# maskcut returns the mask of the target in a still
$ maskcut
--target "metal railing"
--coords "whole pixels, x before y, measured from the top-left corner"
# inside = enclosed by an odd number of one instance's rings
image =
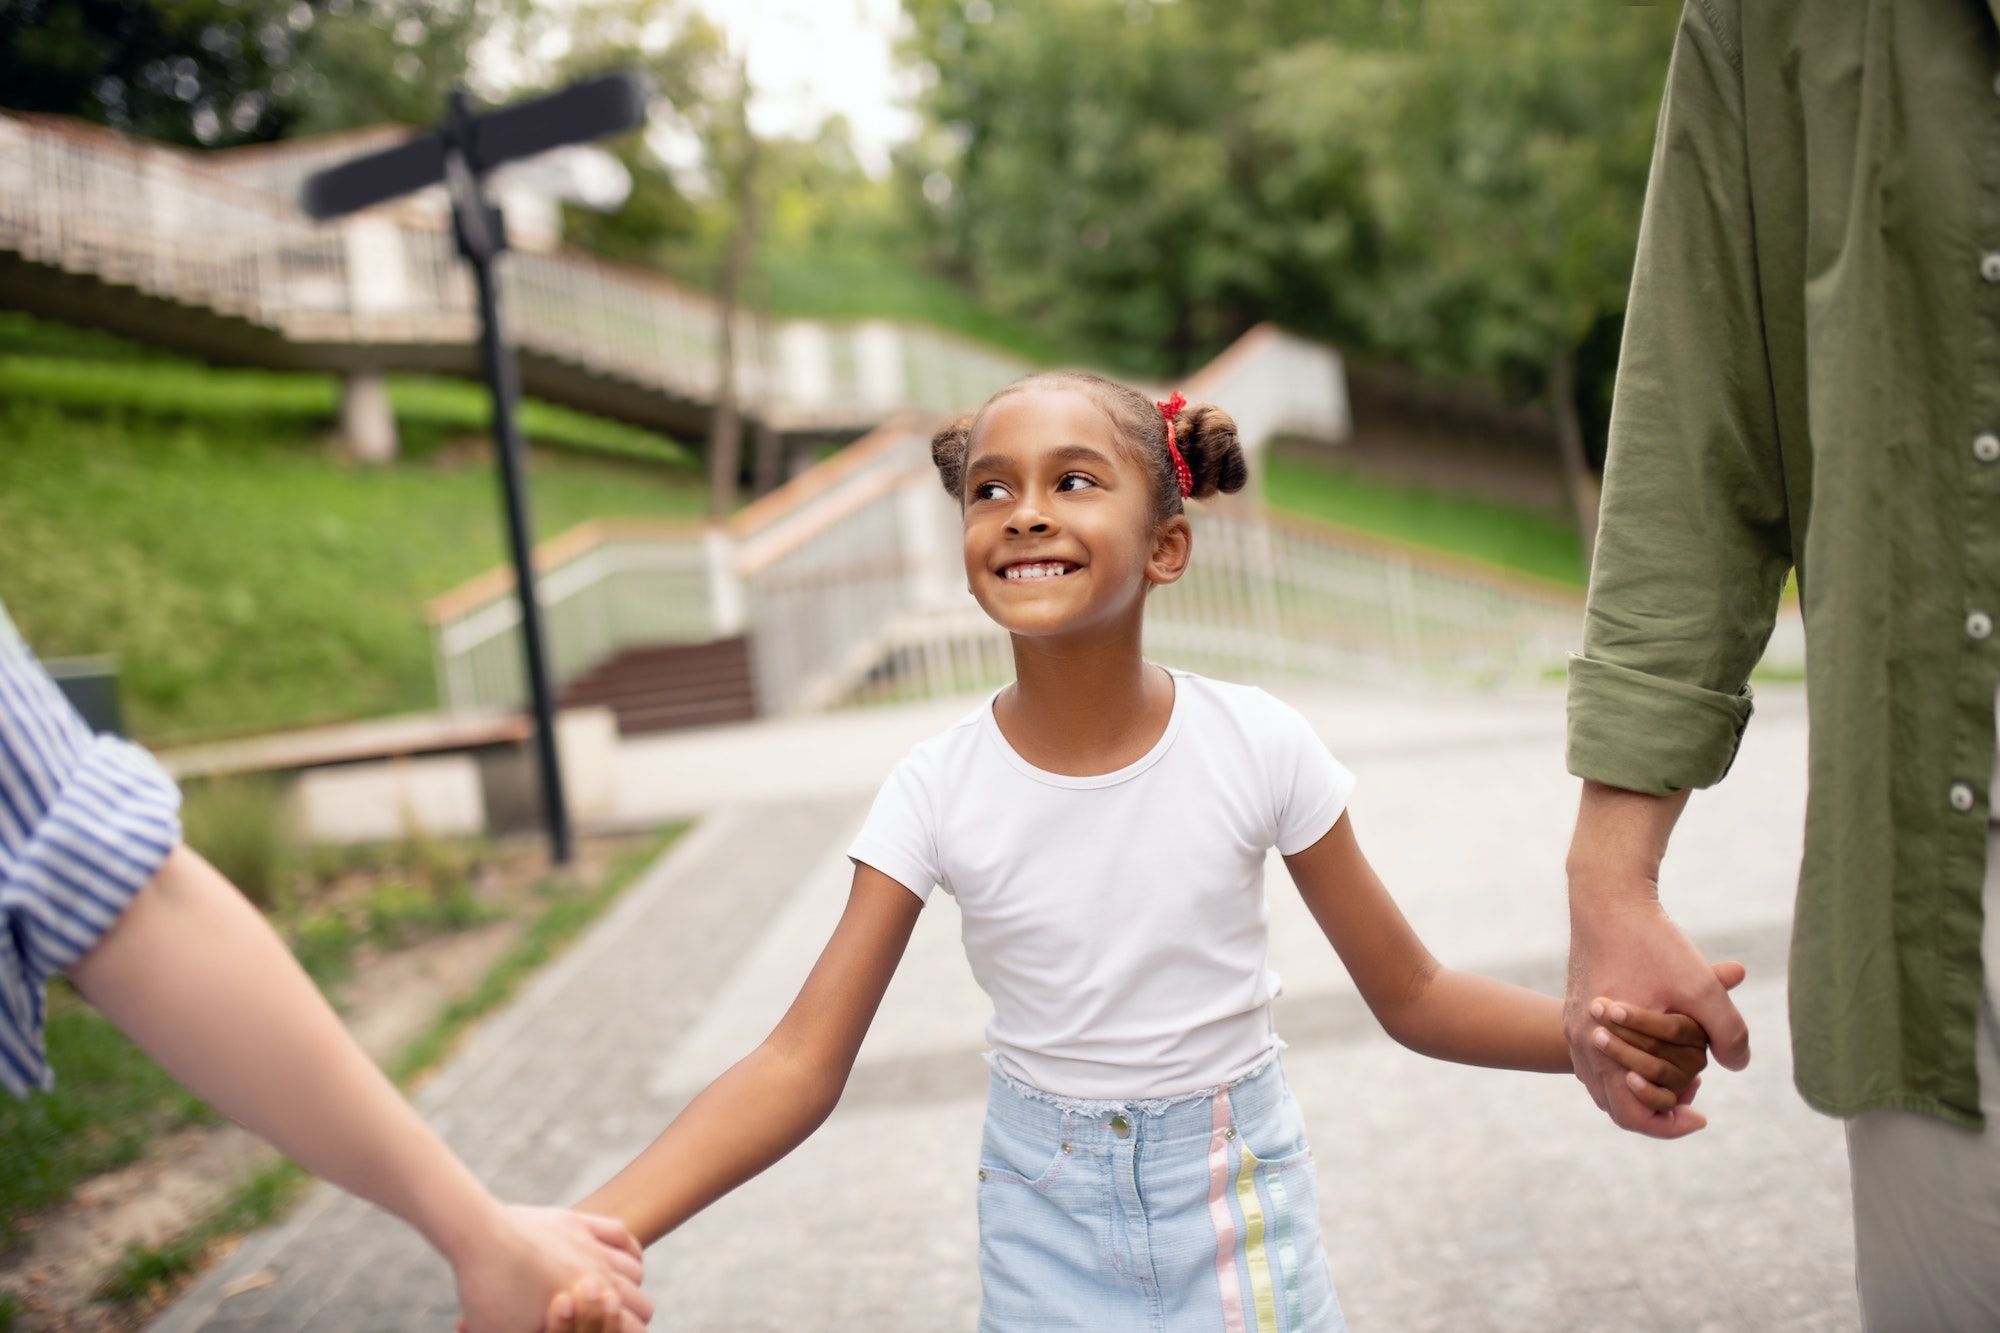
[[[408,201],[327,225],[307,221],[290,199],[255,187],[291,177],[263,166],[231,173],[221,165],[230,155],[187,152],[57,118],[0,114],[0,248],[39,265],[134,288],[148,296],[241,319],[301,346],[366,346],[393,368],[399,348],[471,344],[475,335],[474,296],[440,210],[421,192]],[[831,321],[764,319],[745,314],[736,329],[738,396],[752,415],[780,429],[863,430],[899,411],[968,409],[1029,368],[1020,358],[926,325],[887,320]],[[509,254],[501,272],[519,347],[642,388],[696,403],[713,401],[718,385],[718,308],[710,297],[646,270],[560,249]]]
[[[920,424],[892,422],[718,526],[639,520],[591,520],[536,547],[538,597],[544,609],[553,684],[560,689],[630,646],[699,642],[751,628],[757,634],[756,685],[762,711],[791,711],[832,702],[829,665],[878,638],[886,617],[908,610],[910,596],[929,597],[921,578],[905,587],[914,566],[929,567],[924,541],[910,542],[904,510],[917,495],[911,482],[928,437]],[[452,713],[510,711],[526,698],[513,574],[501,566],[433,600],[429,609],[440,700]],[[918,531],[934,534],[945,496],[928,496]]]
[[[1182,581],[1154,591],[1146,613],[1146,651],[1157,662],[1236,680],[1421,678],[1464,685],[1530,681],[1560,673],[1581,639],[1582,591],[1516,578],[1472,564],[1408,551],[1339,529],[1250,511],[1192,513],[1195,556]],[[1012,678],[1008,637],[961,594],[960,606],[909,611],[888,621],[864,671],[848,666],[829,674],[848,702],[902,702],[989,689]]]
[[[552,680],[559,689],[631,646],[709,640],[718,632],[711,596],[711,557],[701,527],[667,522],[592,520],[536,548],[537,596],[543,609]],[[431,631],[441,704],[454,713],[515,711],[524,705],[526,686],[518,629],[521,617],[511,570],[501,568],[470,582],[430,604]]]
[[[884,428],[751,508],[725,528],[648,535],[629,525],[590,524],[544,546],[540,559],[559,683],[627,646],[749,630],[760,710],[766,713],[809,711],[856,703],[909,701],[988,689],[1012,677],[1010,643],[964,590],[958,508],[937,488],[922,423],[899,423]],[[1147,650],[1155,660],[1227,678],[1253,681],[1416,677],[1470,684],[1533,680],[1558,674],[1581,635],[1582,591],[1321,524],[1231,504],[1194,511],[1195,559],[1181,582],[1155,591],[1147,611]],[[434,604],[442,691],[454,707],[511,707],[521,698],[510,581],[497,571]],[[655,566],[632,574],[635,545],[651,542]],[[617,612],[624,598],[649,599],[649,620]]]

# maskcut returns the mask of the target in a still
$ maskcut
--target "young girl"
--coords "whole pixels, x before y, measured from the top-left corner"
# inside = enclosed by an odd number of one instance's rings
[[[621,1220],[647,1245],[800,1144],[831,1112],[925,900],[937,885],[957,898],[972,972],[993,1002],[990,1100],[978,1170],[982,1330],[1313,1332],[1343,1327],[1321,1242],[1312,1152],[1277,1058],[1263,888],[1266,850],[1277,847],[1304,899],[1385,1030],[1412,1049],[1457,1062],[1564,1073],[1572,1070],[1558,1000],[1440,966],[1412,931],[1363,856],[1345,808],[1354,783],[1298,713],[1264,692],[1146,663],[1140,641],[1147,594],[1182,577],[1193,550],[1183,499],[1241,489],[1247,473],[1232,421],[1219,408],[1158,404],[1099,376],[1063,372],[1021,380],[932,442],[944,487],[962,503],[965,571],[974,598],[1012,637],[1017,679],[947,732],[915,748],[888,780],[850,852],[855,874],[845,914],[784,1020],[761,1046],[713,1083],[631,1164],[578,1207]],[[1657,1110],[1684,1099],[1705,1059],[1700,1030],[1688,1020],[1633,1010],[1601,1038]],[[579,1294],[551,1308],[553,1329],[594,1329],[604,1308]]]

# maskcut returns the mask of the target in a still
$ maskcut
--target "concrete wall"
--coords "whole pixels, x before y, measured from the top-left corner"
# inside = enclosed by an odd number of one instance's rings
[[[481,754],[451,754],[390,759],[306,770],[297,777],[290,796],[295,832],[307,842],[340,843],[395,841],[415,836],[474,837],[539,825],[540,806],[532,748],[524,746]],[[573,823],[584,830],[610,822],[617,813],[618,734],[614,714],[607,708],[581,708],[562,711],[557,720],[558,750],[564,773],[565,792]]]

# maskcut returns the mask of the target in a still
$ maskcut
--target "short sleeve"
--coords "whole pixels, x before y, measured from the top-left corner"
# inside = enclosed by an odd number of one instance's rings
[[[1275,821],[1274,844],[1282,855],[1289,856],[1313,846],[1335,825],[1346,808],[1356,783],[1354,775],[1335,759],[1309,723],[1297,710],[1272,698],[1268,758]]]
[[[851,861],[879,870],[925,901],[943,878],[936,834],[935,806],[921,755],[912,753],[899,764],[882,787],[859,834],[847,853]]]
[[[43,1049],[47,978],[72,966],[111,928],[134,895],[151,879],[180,840],[179,792],[172,780],[144,750],[110,736],[95,736],[27,650],[0,643],[0,1084],[17,1097],[54,1084]]]

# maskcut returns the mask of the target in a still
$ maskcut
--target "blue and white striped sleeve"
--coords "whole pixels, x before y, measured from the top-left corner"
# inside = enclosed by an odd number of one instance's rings
[[[31,655],[7,634],[0,632],[0,1084],[17,1097],[54,1085],[44,1052],[45,982],[73,964],[107,932],[138,890],[151,879],[180,840],[179,791],[146,751],[111,736],[95,736]]]

